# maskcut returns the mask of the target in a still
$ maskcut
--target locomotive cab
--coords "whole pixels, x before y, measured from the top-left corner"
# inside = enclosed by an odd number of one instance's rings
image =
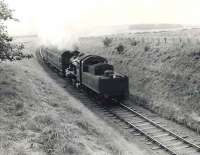
[[[94,55],[90,55],[81,60],[81,66],[80,68],[81,72],[80,79],[81,84],[89,88],[95,92],[104,96],[109,97],[114,97],[123,99],[127,97],[128,97],[129,93],[128,84],[128,77],[121,74],[115,73],[112,65],[108,64],[106,59],[102,57]]]
[[[102,65],[107,64],[107,60],[105,58],[98,56],[96,56],[90,55],[86,57],[82,62],[82,70],[83,72],[87,72],[94,73],[94,75],[96,70],[95,69],[99,67],[100,68]],[[100,74],[100,69],[99,72],[99,73],[96,73],[97,74]]]

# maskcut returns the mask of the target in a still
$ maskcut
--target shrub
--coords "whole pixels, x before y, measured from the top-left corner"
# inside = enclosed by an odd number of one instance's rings
[[[148,51],[150,48],[147,44],[146,46],[145,44],[144,51]]]
[[[164,41],[166,45],[167,42],[167,38],[165,36]]]
[[[116,49],[120,55],[121,54],[122,54],[124,50],[124,45],[120,43],[116,48]]]
[[[105,37],[105,40],[104,38],[103,43],[105,47],[109,47],[113,40],[112,38]]]
[[[134,39],[136,38],[133,38],[133,40],[131,40],[131,44],[130,42],[131,46],[136,46],[138,42]]]

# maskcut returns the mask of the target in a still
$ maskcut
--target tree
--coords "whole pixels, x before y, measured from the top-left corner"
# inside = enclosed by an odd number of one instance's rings
[[[16,21],[18,20],[13,17],[13,10],[9,9],[8,5],[7,4],[4,0],[0,0],[0,60],[5,60],[7,59],[11,61],[16,60],[17,57],[19,57],[19,55],[24,56],[21,52],[22,48],[23,50],[23,45],[18,45],[11,43],[12,39],[13,38],[9,36],[7,30],[7,26],[6,28],[5,22],[8,20],[12,20]]]

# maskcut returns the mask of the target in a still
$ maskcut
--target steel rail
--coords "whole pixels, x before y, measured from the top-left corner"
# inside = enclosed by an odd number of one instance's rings
[[[149,135],[143,131],[133,124],[129,122],[117,115],[118,114],[113,113],[117,118],[125,123],[129,126],[133,128],[141,134],[148,138],[149,139],[153,142],[155,143],[162,148],[168,152],[173,155],[178,155],[176,153],[169,148],[153,138],[153,137]]]
[[[153,121],[139,113],[134,109],[127,106],[121,103],[119,105],[124,108],[140,117],[153,125],[166,132],[178,139],[185,143],[186,144],[187,144],[193,147],[199,151],[200,151],[200,147],[195,144],[192,143],[184,139],[171,131],[165,128]]]

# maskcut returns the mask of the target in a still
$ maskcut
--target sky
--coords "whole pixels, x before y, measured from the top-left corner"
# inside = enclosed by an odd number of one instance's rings
[[[15,35],[38,34],[45,37],[55,38],[59,34],[62,38],[65,37],[67,33],[70,34],[70,38],[78,34],[83,33],[85,29],[89,29],[95,26],[101,26],[120,25],[131,24],[156,23],[154,24],[162,23],[183,24],[187,24],[200,25],[200,12],[199,8],[200,4],[200,0],[6,0],[10,7],[10,8],[15,10],[14,14],[16,18],[18,18],[21,22],[8,22],[8,30],[11,35]]]

